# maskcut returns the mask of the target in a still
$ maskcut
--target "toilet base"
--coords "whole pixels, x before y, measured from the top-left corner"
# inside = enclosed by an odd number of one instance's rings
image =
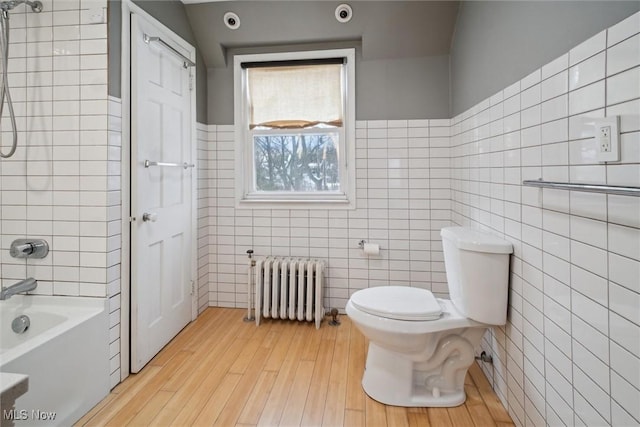
[[[375,380],[369,375],[369,382],[365,371],[362,383],[363,389],[368,396],[377,401],[386,405],[406,407],[455,407],[463,404],[466,400],[466,393],[462,391],[447,393],[437,397],[425,387],[423,390],[416,388],[409,397],[389,396],[389,393],[375,386]],[[391,384],[389,387],[393,387]]]
[[[439,338],[437,348],[427,360],[415,360],[405,355],[384,348],[370,341],[362,387],[371,398],[387,405],[409,407],[454,407],[465,403],[464,381],[468,368],[474,361],[474,345],[478,344],[485,330],[484,328],[470,328],[462,333],[444,333]]]

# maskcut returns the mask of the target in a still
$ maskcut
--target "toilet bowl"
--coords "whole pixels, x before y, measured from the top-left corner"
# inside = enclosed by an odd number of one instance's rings
[[[465,402],[464,382],[467,370],[475,358],[475,351],[488,327],[506,324],[509,266],[509,255],[512,251],[512,244],[489,234],[465,227],[448,227],[441,230],[448,285],[451,299],[438,299],[428,290],[399,286],[386,286],[359,290],[352,295],[346,306],[346,312],[356,326],[370,340],[362,386],[369,396],[384,404],[409,407],[448,407],[457,406]]]

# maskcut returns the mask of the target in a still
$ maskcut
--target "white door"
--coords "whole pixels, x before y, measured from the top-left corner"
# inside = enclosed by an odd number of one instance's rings
[[[168,37],[163,35],[149,22],[136,15],[132,15],[131,30],[131,178],[132,182],[131,197],[132,222],[131,237],[131,371],[137,372],[192,319],[192,281],[195,275],[193,267],[194,232],[193,213],[193,176],[196,172],[192,166],[192,107],[190,87],[190,70],[178,55],[158,40],[150,41],[144,36],[161,37],[164,42],[169,43]]]

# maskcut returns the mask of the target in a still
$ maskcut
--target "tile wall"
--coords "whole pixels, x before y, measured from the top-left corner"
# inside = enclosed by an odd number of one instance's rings
[[[325,306],[343,309],[351,293],[358,289],[392,283],[429,289],[438,294],[446,293],[443,261],[439,232],[440,228],[450,224],[451,206],[449,144],[449,120],[401,120],[397,121],[357,121],[356,160],[357,182],[357,210],[256,210],[235,208],[234,132],[232,126],[209,126],[209,146],[214,148],[208,153],[210,189],[209,222],[209,304],[215,306],[246,307],[247,295],[247,249],[253,249],[256,256],[275,255],[313,257],[327,260],[329,265]],[[381,256],[367,258],[357,246],[361,239],[381,245]]]
[[[215,171],[215,160],[211,160],[212,155],[215,151],[215,146],[209,143],[210,138],[208,125],[197,123],[197,134],[197,214],[198,228],[197,239],[198,245],[197,278],[198,300],[198,313],[200,313],[209,306],[210,271],[211,267],[209,260],[209,250],[213,247],[211,239],[216,237],[211,235],[211,231],[210,223],[216,219],[210,213],[214,208],[210,207],[211,200],[215,201],[215,188],[212,188],[212,175]]]
[[[119,381],[120,205],[120,100],[107,97],[107,27],[105,23],[92,24],[89,15],[106,9],[106,0],[43,0],[43,12],[36,14],[22,4],[10,12],[10,39],[9,80],[20,132],[17,152],[14,157],[0,160],[0,276],[5,287],[27,277],[35,277],[38,281],[37,294],[101,297],[110,297],[111,329],[112,383]],[[26,237],[44,238],[50,243],[51,253],[42,260],[17,260],[9,256],[9,246],[14,239]],[[3,152],[8,151],[11,137],[7,107],[0,122]]]
[[[109,319],[110,335],[110,346],[111,386],[113,387],[119,383],[121,378],[120,363],[121,357],[120,353],[121,287],[121,254],[122,242],[121,229],[122,225],[121,188],[121,164],[122,114],[121,99],[109,96],[108,111],[107,154],[107,196],[109,201],[104,219],[100,218],[100,222],[106,221],[107,233],[107,246],[105,250],[106,257],[102,265],[102,252],[99,258],[101,262],[100,266],[107,269],[106,291],[110,304],[110,315]]]
[[[451,155],[452,222],[477,227],[505,237],[514,244],[508,324],[487,334],[484,346],[494,357],[495,363],[485,371],[517,425],[603,425],[630,426],[640,424],[640,220],[640,198],[525,187],[520,184],[525,179],[640,186],[640,33],[640,12],[592,38],[452,120]],[[621,161],[604,165],[596,160],[593,118],[620,115],[621,139]]]

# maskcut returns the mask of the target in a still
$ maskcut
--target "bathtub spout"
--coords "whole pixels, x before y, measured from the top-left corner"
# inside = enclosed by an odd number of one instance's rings
[[[37,281],[33,278],[28,278],[6,288],[2,288],[0,292],[0,300],[4,300],[8,299],[12,296],[17,294],[31,291],[37,288]]]

